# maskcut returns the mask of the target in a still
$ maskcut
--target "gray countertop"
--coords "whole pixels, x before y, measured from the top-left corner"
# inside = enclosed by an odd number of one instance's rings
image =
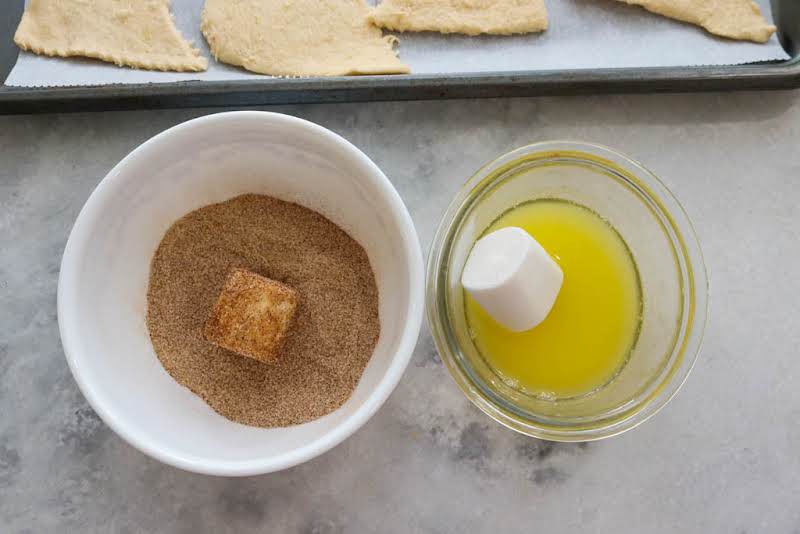
[[[365,151],[391,178],[409,207],[426,251],[441,213],[462,182],[480,165],[505,151],[536,140],[572,138],[610,145],[641,160],[667,183],[692,217],[704,249],[711,282],[711,310],[704,348],[689,380],[677,398],[652,420],[623,436],[583,446],[551,444],[516,435],[494,423],[468,403],[444,369],[425,327],[406,375],[387,403],[364,428],[332,451],[304,465],[276,474],[240,479],[214,478],[187,473],[158,463],[128,446],[99,420],[76,387],[61,351],[54,300],[61,253],[74,219],[95,185],[118,160],[146,139],[163,129],[211,110],[136,112],[0,118],[0,499],[0,532],[290,532],[324,534],[355,532],[428,533],[570,531],[632,533],[651,532],[800,533],[800,206],[800,92],[716,95],[633,96],[299,106],[272,109],[311,120],[338,132]]]

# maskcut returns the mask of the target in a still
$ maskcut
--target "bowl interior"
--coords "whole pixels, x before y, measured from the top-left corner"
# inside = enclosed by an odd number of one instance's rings
[[[440,275],[434,285],[434,333],[457,380],[470,398],[487,413],[518,430],[551,439],[587,439],[611,430],[642,409],[670,382],[679,369],[687,373],[695,354],[686,355],[685,342],[692,333],[697,294],[693,261],[702,265],[702,257],[691,258],[683,236],[671,213],[673,208],[682,215],[679,206],[667,206],[662,199],[674,201],[656,180],[641,179],[647,172],[613,153],[597,149],[603,156],[579,150],[574,145],[557,145],[550,150],[521,150],[503,157],[478,173],[467,185],[463,199],[457,199],[440,229],[441,249],[437,262]],[[636,263],[642,292],[642,312],[639,336],[626,364],[613,381],[595,392],[576,398],[555,400],[528,395],[506,384],[485,361],[474,344],[466,321],[460,276],[472,245],[495,219],[514,206],[536,199],[562,199],[585,206],[606,219],[624,239]]]
[[[99,186],[79,216],[65,252],[59,290],[59,316],[66,355],[82,390],[104,420],[137,447],[173,465],[197,471],[221,474],[243,474],[271,471],[304,461],[341,441],[370,417],[392,390],[409,360],[421,321],[422,270],[418,242],[406,210],[390,183],[363,154],[333,133],[299,119],[269,113],[245,112],[206,117],[178,126],[145,143],[119,164]],[[380,297],[379,309],[382,328],[379,342],[354,394],[340,409],[316,421],[288,428],[260,429],[234,423],[213,412],[204,402],[174,381],[163,369],[153,351],[145,323],[146,295],[151,257],[170,224],[194,209],[246,193],[260,193],[299,203],[321,213],[350,233],[366,250],[376,276]]]

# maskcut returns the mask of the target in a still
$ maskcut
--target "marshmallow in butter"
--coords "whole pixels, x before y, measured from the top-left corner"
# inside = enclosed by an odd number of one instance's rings
[[[476,242],[466,262],[461,279],[464,288],[493,319],[511,331],[520,332],[532,329],[546,318],[553,306],[563,283],[563,272],[539,242],[520,227],[507,227],[488,234]]]

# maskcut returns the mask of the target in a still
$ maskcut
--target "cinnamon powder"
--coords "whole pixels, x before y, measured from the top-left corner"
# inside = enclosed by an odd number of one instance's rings
[[[325,415],[340,407],[352,394],[379,338],[378,289],[365,250],[338,226],[312,210],[267,196],[248,194],[195,210],[177,221],[166,233],[152,260],[148,295],[147,324],[155,351],[164,368],[177,381],[205,400],[212,408],[225,417],[244,424],[263,427],[285,426],[307,422]],[[294,322],[277,363],[264,364],[209,344],[203,337],[203,328],[231,268],[241,267],[293,287],[301,296]]]

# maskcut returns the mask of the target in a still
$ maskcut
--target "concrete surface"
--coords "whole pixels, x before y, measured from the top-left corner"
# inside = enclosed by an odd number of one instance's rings
[[[615,532],[800,533],[800,279],[796,265],[800,262],[800,100],[797,93],[752,94],[631,96],[303,106],[272,109],[310,119],[338,132],[364,150],[391,178],[410,207],[426,251],[441,213],[461,183],[481,164],[510,149],[537,140],[568,138],[605,143],[640,159],[667,182],[693,219],[703,246],[711,279],[711,313],[704,350],[682,393],[654,419],[624,436],[584,446],[549,444],[513,434],[489,420],[469,404],[446,373],[425,329],[404,379],[381,411],[356,435],[323,457],[282,473],[243,479],[208,478],[161,465],[128,446],[100,421],[79,393],[63,358],[57,327],[55,295],[61,253],[74,219],[93,187],[118,160],[147,138],[172,125],[213,110],[137,112],[0,118],[0,499],[0,532],[285,532],[312,533]]]

